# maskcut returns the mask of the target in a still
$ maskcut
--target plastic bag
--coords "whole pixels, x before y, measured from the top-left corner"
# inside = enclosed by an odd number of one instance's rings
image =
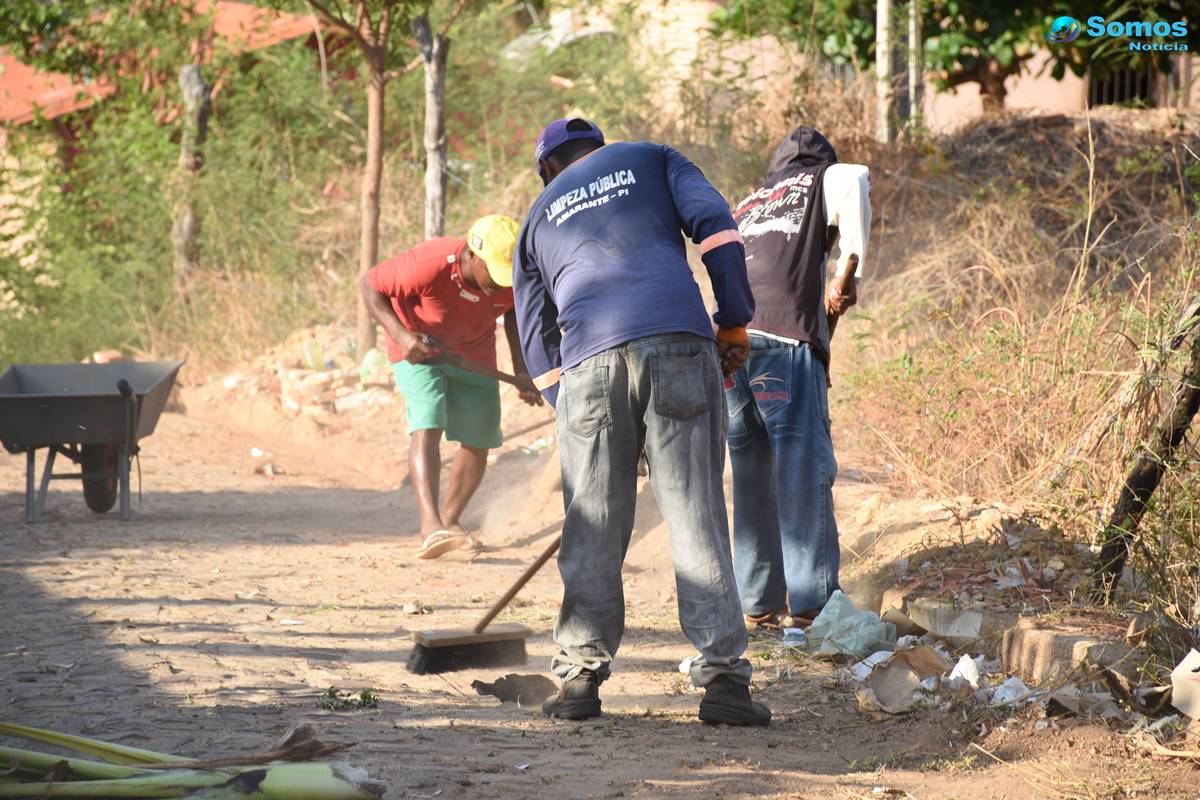
[[[383,352],[375,348],[370,348],[363,357],[358,370],[360,381],[364,386],[379,385],[387,386],[391,384],[392,376],[391,366]]]
[[[809,636],[811,640],[820,641],[819,653],[848,655],[861,658],[880,650],[894,650],[896,640],[896,630],[893,624],[883,621],[874,613],[858,610],[841,590],[837,590],[831,596],[811,626]]]

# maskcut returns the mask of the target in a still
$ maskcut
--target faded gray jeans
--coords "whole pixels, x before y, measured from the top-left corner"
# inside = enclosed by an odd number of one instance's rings
[[[623,636],[625,612],[621,570],[633,531],[639,454],[645,447],[652,489],[666,521],[676,577],[679,617],[683,632],[700,653],[689,671],[694,685],[704,686],[723,673],[748,686],[752,667],[743,657],[747,635],[733,572],[723,479],[727,417],[720,370],[714,342],[691,334],[665,334],[635,340],[594,355],[562,374],[557,410],[565,512],[562,543],[558,561],[565,592],[554,636],[560,651],[551,664],[556,675],[568,680],[586,668],[606,678]]]

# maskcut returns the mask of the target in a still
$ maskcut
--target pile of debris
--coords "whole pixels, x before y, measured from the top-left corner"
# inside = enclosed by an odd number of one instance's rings
[[[360,359],[356,358],[352,332],[335,324],[297,331],[283,344],[221,379],[223,390],[237,397],[271,396],[277,399],[281,409],[292,414],[316,416],[339,414],[370,415],[401,401],[394,389],[390,367],[385,356],[377,349],[371,349]]]
[[[1028,685],[1006,650],[998,660],[974,651],[987,648],[987,641],[979,636],[984,615],[926,598],[915,598],[905,607],[891,606],[883,617],[857,608],[840,590],[835,592],[809,630],[786,628],[779,646],[783,651],[802,650],[845,661],[839,677],[853,688],[860,710],[882,718],[927,709],[973,713],[985,733],[996,711],[1005,716],[1025,707],[1039,712],[1036,731],[1056,727],[1062,717],[1088,717],[1127,725],[1150,752],[1161,755],[1200,757],[1200,753],[1165,749],[1162,744],[1185,733],[1200,738],[1200,651],[1192,650],[1172,672],[1169,685],[1139,687],[1109,665],[1085,663],[1058,679]],[[1010,636],[1020,625],[1004,633],[1006,645]]]

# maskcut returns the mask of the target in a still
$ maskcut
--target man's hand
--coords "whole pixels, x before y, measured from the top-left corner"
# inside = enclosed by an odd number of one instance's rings
[[[750,353],[749,338],[745,327],[728,328],[718,327],[716,334],[716,342],[718,355],[723,375],[727,377],[735,372],[744,365]]]
[[[405,360],[415,364],[433,363],[439,360],[447,351],[444,345],[434,337],[414,334],[409,332],[403,341],[397,341],[406,351]]]
[[[519,372],[515,376],[522,381],[522,385],[518,386],[517,388],[520,399],[530,406],[540,406],[544,405],[544,399],[541,393],[533,383],[532,379],[527,373]]]
[[[853,272],[849,270],[842,275],[833,278],[830,282],[825,295],[825,308],[828,317],[839,317],[846,313],[857,301],[856,282]]]
[[[717,340],[717,349],[723,376],[730,376],[744,365],[749,355],[749,347],[743,344]]]

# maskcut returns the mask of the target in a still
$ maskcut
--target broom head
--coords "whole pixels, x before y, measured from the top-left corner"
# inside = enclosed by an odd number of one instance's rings
[[[407,665],[408,670],[415,674],[433,674],[473,668],[520,665],[527,661],[525,640],[534,634],[530,628],[516,623],[502,623],[490,626],[481,633],[466,629],[435,631],[416,631],[411,634],[414,644]]]

